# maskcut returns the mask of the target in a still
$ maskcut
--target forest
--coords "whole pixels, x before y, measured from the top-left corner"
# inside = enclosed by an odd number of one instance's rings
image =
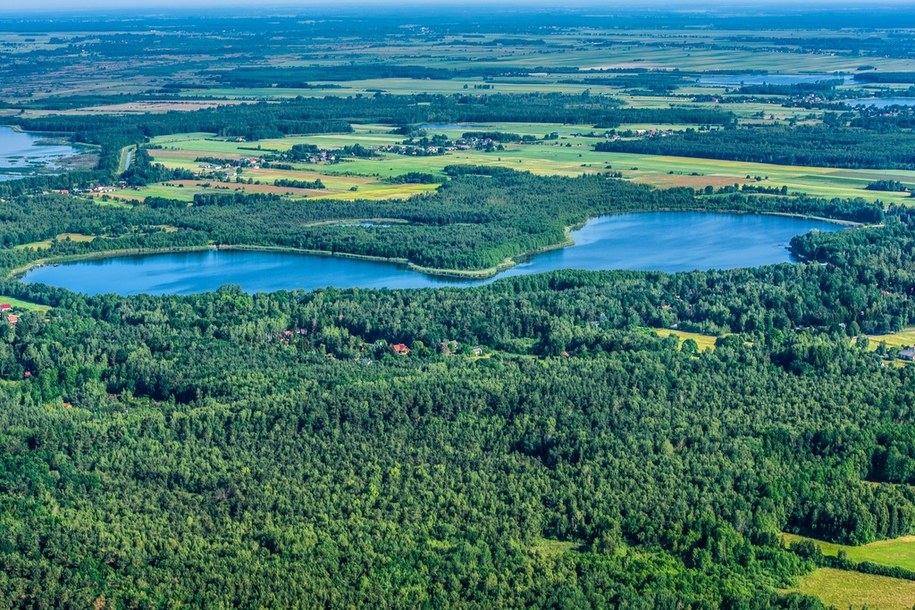
[[[273,606],[632,608],[822,608],[814,598],[773,594],[821,560],[780,545],[776,534],[784,529],[853,544],[910,532],[915,522],[915,495],[904,486],[915,470],[910,444],[915,369],[885,367],[864,341],[851,345],[849,335],[895,327],[913,319],[915,219],[902,209],[888,216],[882,228],[807,235],[793,245],[809,263],[742,270],[677,274],[569,271],[507,280],[479,289],[400,291],[329,290],[248,295],[230,287],[193,297],[85,297],[61,290],[6,281],[0,291],[54,306],[50,314],[24,313],[15,327],[0,327],[0,377],[7,407],[2,410],[2,600],[37,607]],[[721,336],[712,352],[655,337],[646,327],[678,325]],[[477,360],[441,348],[444,343],[485,348],[489,357]],[[410,344],[410,356],[396,356],[387,345]],[[59,220],[52,212],[36,226]]]
[[[791,127],[780,126],[750,127],[703,132],[687,131],[667,137],[599,142],[594,147],[599,151],[682,156],[790,165],[854,168],[915,169],[915,136],[908,129],[887,131],[830,125]]]
[[[464,5],[351,7],[344,3],[268,12],[262,3],[226,11],[214,4],[198,14],[193,9],[7,16],[0,5],[0,124],[35,147],[76,145],[84,163],[25,166],[19,150],[0,148],[0,162],[24,171],[0,183],[0,609],[172,610],[181,608],[663,610],[843,610],[864,605],[829,595],[868,576],[915,588],[910,541],[915,531],[915,365],[902,359],[915,333],[915,150],[913,90],[915,42],[900,7],[678,10],[633,6],[619,11],[492,6],[469,17]],[[458,278],[483,278],[570,243],[576,229],[605,214],[669,211],[793,216],[834,225],[775,243],[785,264],[680,272],[568,269],[463,286]],[[457,287],[288,290],[250,294],[234,284],[191,295],[89,295],[34,282],[35,267],[90,262],[103,274],[111,258],[233,249],[342,255],[449,277]],[[844,551],[872,548],[908,548],[887,562]],[[840,576],[827,587],[804,588],[808,578],[832,570]],[[697,235],[685,225],[662,237],[691,244]],[[890,610],[910,610],[915,600],[900,596]],[[765,170],[721,161],[779,164]]]

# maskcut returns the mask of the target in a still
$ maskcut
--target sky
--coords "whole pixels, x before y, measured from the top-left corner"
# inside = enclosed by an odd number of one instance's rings
[[[158,9],[179,7],[183,9],[221,7],[244,7],[251,8],[264,6],[306,9],[310,6],[371,5],[387,7],[401,3],[419,5],[430,8],[436,5],[510,4],[502,0],[421,0],[339,0],[219,0],[1,0],[0,13],[43,12],[74,12],[91,10]],[[796,0],[641,0],[638,5],[647,6],[695,8],[730,5],[779,6],[799,6]],[[821,0],[802,0],[805,7],[841,5],[845,7],[902,6],[915,6],[915,0]],[[625,8],[632,5],[631,0],[571,0],[560,5],[564,7],[575,5],[609,8]],[[544,7],[555,5],[555,0],[527,0],[523,2],[516,0],[515,4],[534,4]]]

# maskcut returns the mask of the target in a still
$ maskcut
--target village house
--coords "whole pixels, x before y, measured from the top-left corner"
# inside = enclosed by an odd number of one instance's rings
[[[396,353],[400,355],[408,355],[411,351],[405,344],[401,343],[399,344],[395,344],[391,346],[392,350]]]
[[[12,314],[11,314],[7,316],[7,320],[10,325],[15,325],[17,324],[19,320],[19,316]]]
[[[6,303],[0,303],[0,311],[9,311],[13,308],[10,304]]]
[[[899,352],[897,356],[899,359],[907,361],[915,361],[915,347],[906,347]]]

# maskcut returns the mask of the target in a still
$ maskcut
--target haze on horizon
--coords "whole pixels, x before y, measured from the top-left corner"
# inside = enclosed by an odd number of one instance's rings
[[[0,14],[23,13],[70,13],[107,10],[120,12],[133,10],[177,8],[190,10],[212,8],[253,8],[251,0],[84,0],[77,2],[70,0],[47,0],[37,3],[33,0],[5,0],[0,7]],[[552,0],[458,0],[354,0],[269,0],[256,3],[258,10],[274,8],[291,9],[306,9],[310,7],[335,7],[340,8],[366,6],[393,8],[400,6],[420,6],[428,9],[438,6],[457,7],[471,5],[503,6],[507,8],[535,5],[539,8],[556,7]],[[799,8],[796,0],[642,0],[637,8],[675,8],[681,10],[721,9],[727,7],[756,8]],[[915,7],[915,0],[881,0],[874,2],[863,0],[807,0],[801,8],[822,8],[839,5],[846,9],[866,9],[911,6]],[[556,10],[593,7],[607,9],[622,9],[633,8],[631,3],[620,0],[601,1],[597,0],[572,0]]]

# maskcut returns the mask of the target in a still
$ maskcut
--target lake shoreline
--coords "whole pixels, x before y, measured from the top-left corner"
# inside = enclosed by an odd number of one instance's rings
[[[694,213],[718,215],[751,216],[774,216],[829,223],[847,227],[864,227],[862,223],[797,214],[766,212],[690,210],[654,209],[641,211],[631,211],[599,215],[565,228],[565,237],[562,241],[531,250],[508,258],[496,265],[482,269],[446,269],[422,266],[407,259],[345,252],[338,252],[281,246],[246,244],[213,244],[168,248],[139,248],[108,250],[42,258],[13,269],[7,273],[7,278],[21,280],[29,272],[41,267],[112,258],[175,254],[208,251],[231,251],[285,253],[368,261],[389,264],[434,278],[479,281],[490,279],[540,254],[560,250],[576,245],[571,233],[586,226],[589,222],[608,216],[623,216],[633,214],[658,213]],[[346,219],[350,222],[358,219]]]

